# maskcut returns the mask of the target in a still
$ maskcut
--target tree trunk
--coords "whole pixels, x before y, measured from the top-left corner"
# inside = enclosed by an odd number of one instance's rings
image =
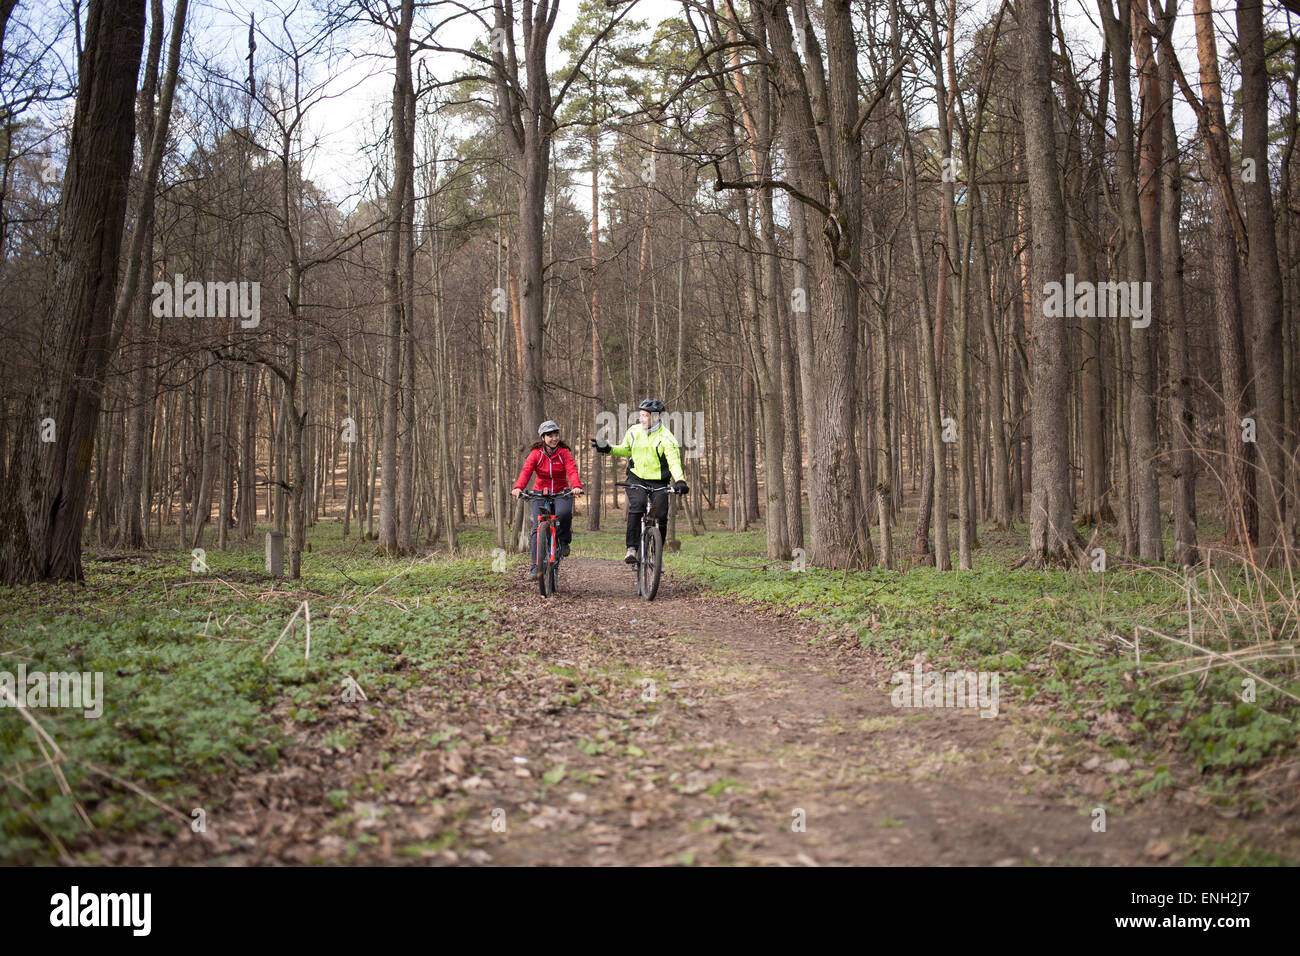
[[[52,262],[33,387],[24,400],[20,420],[23,437],[15,443],[0,509],[0,582],[14,584],[45,580],[82,580],[81,548],[92,453],[104,390],[104,376],[112,357],[113,318],[134,133],[134,100],[144,38],[145,8],[143,0],[91,0],[87,11],[74,118],[60,212],[59,238]],[[53,441],[40,441],[43,420],[49,419],[55,428]]]
[[[1141,33],[1133,34],[1130,4],[1136,2],[1144,9],[1146,0],[1120,0],[1118,17],[1112,7],[1113,0],[1099,0],[1115,77],[1116,136],[1116,180],[1126,263],[1125,283],[1150,283],[1149,313],[1141,322],[1132,320],[1132,313],[1119,316],[1121,341],[1129,343],[1131,360],[1131,388],[1128,400],[1131,486],[1136,506],[1136,532],[1138,557],[1150,561],[1163,560],[1159,505],[1156,435],[1155,353],[1159,323],[1160,290],[1156,272],[1148,279],[1148,262],[1159,262],[1159,184],[1158,173],[1162,128],[1155,115],[1157,90],[1154,59],[1149,38]],[[1130,41],[1137,52],[1143,117],[1141,129],[1140,162],[1136,169],[1132,150],[1135,130],[1130,75]]]
[[[908,208],[907,213],[913,256],[916,265],[919,323],[917,348],[920,364],[922,388],[922,440],[927,443],[922,484],[922,500],[919,506],[912,553],[919,558],[929,553],[929,525],[934,527],[934,563],[938,570],[951,570],[951,562],[947,531],[948,521],[944,467],[943,425],[941,419],[935,336],[931,317],[928,288],[917,206],[919,200],[917,187],[915,162],[902,106],[900,85],[898,96],[903,142],[902,149]]]
[[[836,568],[869,567],[874,557],[869,531],[861,510],[856,461],[854,408],[859,314],[857,277],[861,215],[861,133],[858,121],[857,49],[849,0],[827,0],[823,7],[828,59],[826,74],[821,73],[821,52],[806,9],[799,18],[809,51],[807,64],[802,64],[794,51],[792,31],[784,0],[759,0],[774,56],[773,81],[781,97],[793,177],[805,197],[815,198],[822,239],[820,253],[814,258],[822,303],[811,321],[817,368],[812,382],[813,430],[810,464],[810,510],[814,517],[811,557],[814,564]],[[816,90],[811,97],[805,72]]]
[[[889,300],[886,294],[885,306],[878,314],[874,329],[876,414],[874,419],[875,439],[875,494],[880,542],[879,565],[889,569],[895,568],[892,533],[893,513],[891,494],[893,467],[893,449],[889,427],[892,414],[891,381],[891,358],[889,346]]]
[[[789,206],[792,241],[792,295],[791,318],[793,352],[792,361],[797,363],[796,369],[799,379],[799,395],[804,426],[801,435],[805,460],[811,463],[816,419],[813,401],[813,379],[815,375],[812,336],[811,312],[813,308],[814,292],[808,277],[809,240],[806,216],[802,202],[791,202]],[[809,538],[816,536],[816,512],[809,508]],[[811,489],[812,480],[810,475],[809,484]]]
[[[406,554],[414,549],[415,540],[416,457],[421,446],[416,430],[415,345],[414,310],[415,209],[414,180],[415,92],[408,82],[405,94],[403,152],[407,167],[403,172],[404,190],[401,223],[401,249],[402,275],[400,284],[401,294],[402,340],[401,432],[408,450],[400,465],[398,480],[398,551]]]
[[[541,0],[522,9],[524,77],[519,76],[513,7],[502,0],[494,0],[495,24],[507,41],[495,47],[493,57],[498,119],[518,178],[520,313],[518,344],[520,368],[519,425],[519,451],[531,443],[544,414],[543,333],[544,298],[543,273],[544,212],[555,121],[546,52],[559,0]]]
[[[388,196],[388,221],[384,262],[386,312],[383,371],[383,424],[379,548],[389,554],[399,554],[398,449],[399,407],[401,399],[403,307],[401,274],[403,226],[408,184],[407,177],[412,174],[413,156],[407,133],[409,126],[406,117],[408,94],[412,87],[410,36],[415,0],[401,0],[401,11],[394,38],[395,74],[392,101],[391,127],[394,146],[394,177]]]
[[[1184,309],[1183,260],[1180,226],[1181,218],[1181,173],[1173,107],[1173,66],[1166,53],[1160,57],[1159,70],[1163,160],[1161,171],[1161,272],[1164,301],[1163,312],[1169,345],[1169,403],[1171,446],[1172,510],[1174,522],[1173,560],[1180,566],[1196,565],[1199,559],[1195,518],[1195,492],[1196,464],[1194,446],[1196,424],[1191,405],[1191,380],[1187,323]],[[1163,26],[1167,29],[1172,27],[1177,0],[1167,0]]]
[[[1211,176],[1212,232],[1211,253],[1222,389],[1224,458],[1220,471],[1224,479],[1226,543],[1230,547],[1249,547],[1255,527],[1254,509],[1251,497],[1253,445],[1243,440],[1243,420],[1251,415],[1252,402],[1250,386],[1246,376],[1244,336],[1239,288],[1238,250],[1231,223],[1230,203],[1235,202],[1218,177]],[[1203,103],[1208,116],[1206,151],[1217,149],[1222,157],[1229,154],[1211,6],[1209,0],[1193,0]]]
[[[593,126],[589,137],[591,152],[591,200],[592,212],[590,250],[591,272],[591,342],[592,346],[591,407],[591,421],[593,425],[600,415],[603,380],[602,346],[600,336],[600,300],[599,295],[600,275],[599,268],[600,251],[599,232],[600,210],[599,179],[599,128]],[[600,531],[603,490],[603,472],[598,459],[594,459],[589,479],[590,489],[588,503],[587,530],[594,533]],[[623,436],[610,436],[610,441],[619,441]]]
[[[993,523],[1000,529],[1009,529],[1011,520],[1010,480],[1010,465],[1007,434],[1008,426],[1004,410],[1005,380],[1001,345],[996,332],[993,308],[993,290],[988,265],[988,251],[983,226],[983,206],[976,193],[972,201],[974,205],[974,231],[976,280],[980,287],[979,304],[988,360],[989,391],[992,404],[986,409],[992,441],[991,510]]]
[[[1025,153],[1032,221],[1031,291],[1033,306],[1033,422],[1032,489],[1029,550],[1023,562],[1038,568],[1048,564],[1075,565],[1083,558],[1083,549],[1072,523],[1071,476],[1068,455],[1067,408],[1069,373],[1065,357],[1065,317],[1049,315],[1045,307],[1046,283],[1063,281],[1065,268],[1064,207],[1057,174],[1048,3],[1028,0],[1019,5],[1022,53],[1022,104],[1025,138]]]
[[[1266,71],[1261,0],[1238,0],[1236,13],[1241,64],[1242,154],[1248,165],[1242,176],[1246,226],[1249,240],[1249,273],[1253,313],[1252,336],[1258,454],[1256,482],[1260,558],[1264,564],[1278,565],[1286,555],[1291,541],[1285,527],[1286,513],[1287,447],[1296,448],[1295,430],[1288,432],[1283,413],[1283,297],[1277,250],[1269,157],[1269,81]]]

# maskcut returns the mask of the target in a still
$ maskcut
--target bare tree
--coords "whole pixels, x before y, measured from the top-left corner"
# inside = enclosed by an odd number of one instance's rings
[[[81,580],[82,543],[91,465],[107,369],[112,357],[113,322],[134,128],[134,100],[144,38],[145,0],[92,0],[88,6],[69,159],[65,169],[58,242],[50,268],[38,363],[19,419],[26,434],[17,440],[6,476],[5,500],[0,503],[0,582],[12,584],[44,580]]]
[[[1048,0],[1020,0],[1017,7],[1022,49],[1022,96],[1025,137],[1025,159],[1032,217],[1031,291],[1034,313],[1033,336],[1033,422],[1032,491],[1029,550],[1023,562],[1035,567],[1051,564],[1074,565],[1083,558],[1083,548],[1072,522],[1071,474],[1068,453],[1067,391],[1069,378],[1065,357],[1065,317],[1051,315],[1044,306],[1047,283],[1062,281],[1065,271],[1064,206],[1057,172],[1051,61],[1051,41]]]
[[[1285,528],[1287,458],[1284,449],[1296,446],[1296,431],[1288,426],[1283,414],[1283,291],[1278,259],[1269,154],[1269,108],[1262,11],[1262,0],[1238,0],[1236,10],[1241,67],[1243,187],[1253,314],[1252,337],[1258,454],[1256,492],[1258,499],[1258,540],[1263,562],[1279,565],[1290,547],[1290,536]]]
[[[813,261],[819,284],[819,308],[811,321],[813,359],[800,365],[815,370],[802,386],[810,391],[816,417],[810,419],[809,501],[813,527],[810,558],[826,567],[867,567],[875,562],[869,527],[862,509],[854,434],[859,313],[858,263],[861,226],[861,116],[857,88],[857,48],[848,0],[830,0],[823,7],[827,40],[826,63],[807,11],[799,0],[795,0],[795,12],[806,59],[801,64],[794,47],[794,35],[786,0],[757,0],[773,56],[772,77],[780,101],[792,183],[777,183],[815,215],[822,241]]]

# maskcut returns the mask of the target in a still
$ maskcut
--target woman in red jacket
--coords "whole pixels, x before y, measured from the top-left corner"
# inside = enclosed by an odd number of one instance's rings
[[[568,445],[561,440],[559,427],[554,421],[548,420],[539,425],[538,433],[541,439],[533,445],[512,491],[513,497],[518,498],[530,479],[535,474],[534,491],[544,493],[558,492],[571,489],[575,497],[583,494],[577,466]],[[573,498],[556,498],[554,502],[554,511],[558,519],[558,540],[560,547],[560,557],[567,557],[570,551]],[[533,558],[527,579],[536,580],[540,574],[538,566],[537,521],[542,502],[536,498],[531,501],[533,525]]]

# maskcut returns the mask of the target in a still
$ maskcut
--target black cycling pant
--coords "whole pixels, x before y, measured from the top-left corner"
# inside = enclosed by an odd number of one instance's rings
[[[663,539],[667,539],[667,520],[669,495],[665,493],[650,494],[635,485],[630,484],[626,489],[628,506],[626,536],[626,547],[635,549],[639,546],[641,522],[642,517],[647,511],[647,499],[652,500],[654,507],[653,514]],[[629,482],[639,482],[653,489],[667,489],[668,483],[661,480],[645,480],[629,477]]]

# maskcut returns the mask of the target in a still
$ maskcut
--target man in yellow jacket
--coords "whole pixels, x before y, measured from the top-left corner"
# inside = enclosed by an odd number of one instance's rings
[[[684,479],[678,440],[657,417],[665,411],[665,404],[660,399],[644,399],[639,406],[639,424],[630,426],[621,444],[613,446],[593,437],[590,442],[597,452],[629,458],[627,495],[626,564],[636,564],[641,520],[653,495],[654,516],[661,535],[666,538],[667,527],[668,495],[658,493],[667,488],[670,479],[674,482],[674,491],[684,494],[690,491]]]

